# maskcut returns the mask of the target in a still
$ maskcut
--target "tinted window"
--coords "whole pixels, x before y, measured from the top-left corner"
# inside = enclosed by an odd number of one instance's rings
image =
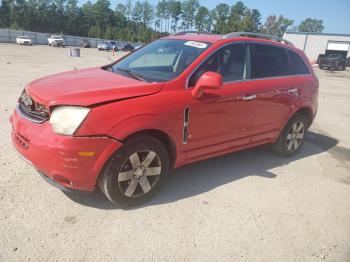
[[[216,72],[222,75],[224,82],[228,82],[242,80],[250,77],[250,66],[246,62],[247,53],[247,49],[245,45],[241,44],[235,44],[223,48],[217,51],[204,62],[195,72],[190,79],[189,83],[189,87],[193,87],[202,74],[209,71]]]
[[[295,74],[309,74],[310,72],[308,68],[305,64],[304,62],[300,56],[294,52],[290,51],[288,51],[291,60],[292,66],[292,73]]]
[[[260,44],[254,44],[252,47],[253,50],[252,55],[252,62],[255,78],[273,77],[284,76],[289,75],[289,63],[287,53],[285,49],[278,47]]]

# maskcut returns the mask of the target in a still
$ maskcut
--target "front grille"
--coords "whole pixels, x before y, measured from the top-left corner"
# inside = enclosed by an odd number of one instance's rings
[[[38,103],[33,100],[24,90],[19,100],[19,104],[18,109],[21,114],[28,119],[34,122],[41,123],[47,120],[48,120],[49,116],[48,112],[44,106],[44,105]]]

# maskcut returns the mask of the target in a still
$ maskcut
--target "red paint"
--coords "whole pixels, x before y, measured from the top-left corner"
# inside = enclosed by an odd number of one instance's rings
[[[53,133],[51,126],[47,121],[41,124],[34,123],[23,118],[15,111],[11,117],[13,129],[12,135],[15,148],[38,169],[57,182],[69,188],[91,191],[95,188],[96,181],[106,161],[122,145],[123,140],[134,133],[150,129],[160,131],[168,136],[176,148],[175,168],[191,162],[274,141],[282,130],[284,125],[295,112],[302,108],[308,109],[312,118],[316,115],[317,105],[318,81],[306,57],[303,52],[291,46],[266,40],[243,37],[228,39],[223,39],[219,36],[203,35],[170,36],[173,39],[182,39],[209,42],[213,44],[205,51],[176,79],[163,83],[147,83],[95,68],[67,72],[43,78],[32,82],[26,88],[27,93],[37,102],[49,109],[59,105],[75,105],[92,107],[88,116],[72,137]],[[218,48],[228,43],[233,43],[238,41],[266,43],[290,49],[301,55],[311,71],[310,75],[282,77],[222,83],[221,75],[209,71],[198,81],[195,89],[186,89],[187,79],[199,64]],[[189,135],[187,143],[183,143],[184,109],[186,105],[190,107]],[[84,157],[77,154],[82,151],[95,151],[95,155],[91,157]],[[298,94],[291,94],[286,91],[291,88],[298,88]],[[257,95],[255,100],[244,100],[244,96]]]
[[[222,79],[221,75],[215,72],[212,72],[208,71],[203,74],[197,82],[194,88],[193,89],[192,94],[195,98],[199,98],[204,94],[205,90],[208,90],[213,89],[211,90],[221,89],[223,85]]]

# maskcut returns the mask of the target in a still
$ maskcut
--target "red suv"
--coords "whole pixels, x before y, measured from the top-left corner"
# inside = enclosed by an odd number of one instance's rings
[[[291,156],[299,150],[303,143],[306,131],[313,121],[317,110],[318,80],[304,53],[282,39],[247,33],[232,33],[224,36],[212,34],[183,32],[153,42],[109,65],[57,74],[31,82],[22,93],[18,105],[10,119],[13,128],[12,135],[13,144],[19,153],[34,166],[45,179],[62,189],[71,190],[93,191],[98,184],[103,193],[114,203],[120,206],[128,206],[140,203],[152,196],[171,169],[193,162],[263,144],[270,144],[274,152],[283,156]]]

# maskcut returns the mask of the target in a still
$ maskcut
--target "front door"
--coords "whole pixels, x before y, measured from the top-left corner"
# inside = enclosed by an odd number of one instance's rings
[[[227,45],[217,51],[210,57],[194,72],[189,81],[189,88],[193,87],[198,79],[204,72],[213,71],[221,74],[223,78],[223,88],[219,90],[206,90],[202,97],[198,99],[191,96],[191,89],[188,90],[190,99],[189,108],[189,121],[187,141],[188,160],[193,160],[197,158],[206,158],[221,152],[230,151],[237,147],[249,143],[251,133],[256,101],[254,95],[256,91],[255,81],[250,79],[250,68],[249,51],[244,43]]]

